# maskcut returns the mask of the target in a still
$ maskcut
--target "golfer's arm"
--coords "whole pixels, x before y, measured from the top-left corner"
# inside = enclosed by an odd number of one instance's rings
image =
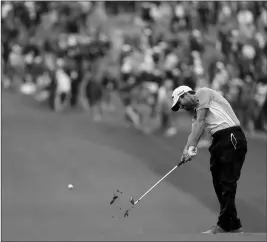
[[[192,126],[192,130],[190,135],[189,135],[187,143],[185,147],[186,151],[191,146],[197,147],[197,145],[203,132],[204,132],[205,125],[205,121],[207,113],[207,109],[202,109],[197,112],[197,119],[195,122]]]

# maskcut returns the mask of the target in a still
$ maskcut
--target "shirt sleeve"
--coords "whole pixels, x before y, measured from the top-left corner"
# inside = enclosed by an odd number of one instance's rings
[[[196,111],[207,108],[209,108],[209,106],[211,99],[211,91],[209,89],[203,88],[204,89],[200,89],[197,93],[197,95],[199,102],[199,103],[196,109]]]

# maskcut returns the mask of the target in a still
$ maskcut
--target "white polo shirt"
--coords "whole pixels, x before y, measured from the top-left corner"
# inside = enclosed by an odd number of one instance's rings
[[[228,101],[220,94],[214,90],[213,90],[209,88],[201,88],[197,90],[196,95],[199,101],[196,111],[206,108],[209,109],[207,113],[205,125],[206,127],[212,135],[216,132],[223,129],[235,126],[240,126],[240,123]]]

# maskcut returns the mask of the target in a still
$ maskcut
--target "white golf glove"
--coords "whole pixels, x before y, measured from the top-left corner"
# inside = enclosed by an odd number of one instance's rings
[[[189,150],[184,150],[182,155],[181,160],[179,164],[180,165],[189,161],[195,156],[196,156],[197,152],[197,148],[193,146],[191,146],[187,149]]]
[[[196,156],[197,154],[197,147],[193,146],[190,146],[188,150],[188,154],[192,157]]]

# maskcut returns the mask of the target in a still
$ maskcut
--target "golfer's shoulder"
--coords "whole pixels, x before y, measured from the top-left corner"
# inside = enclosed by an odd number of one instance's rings
[[[199,98],[205,98],[210,97],[213,92],[213,89],[212,89],[205,87],[201,87],[203,88],[199,88],[196,92],[196,96]]]
[[[205,108],[209,108],[210,107],[210,103],[212,99],[212,96],[213,90],[209,88],[203,87],[204,88],[199,88],[196,92],[196,94],[198,101],[197,111]]]

